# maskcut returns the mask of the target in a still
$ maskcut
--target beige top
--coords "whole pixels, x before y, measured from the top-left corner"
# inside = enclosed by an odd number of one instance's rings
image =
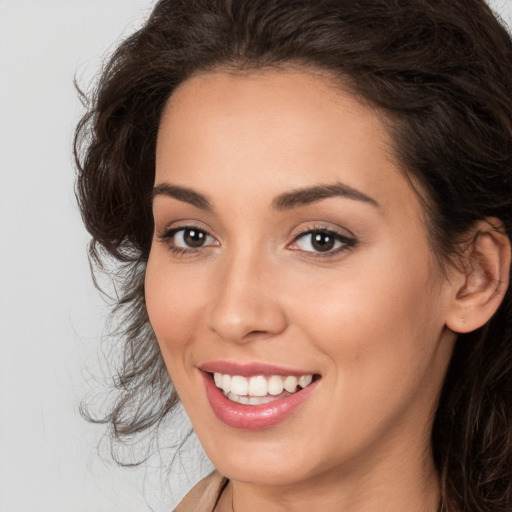
[[[206,477],[197,483],[187,494],[175,509],[174,512],[213,512],[222,493],[227,484],[228,480],[215,470]]]

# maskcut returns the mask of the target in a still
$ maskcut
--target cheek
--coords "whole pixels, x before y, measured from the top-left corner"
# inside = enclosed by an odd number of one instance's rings
[[[145,292],[146,306],[151,324],[159,343],[166,362],[172,358],[167,357],[171,354],[175,355],[185,348],[194,334],[195,326],[198,326],[201,314],[202,305],[198,298],[202,296],[200,288],[204,286],[203,280],[197,275],[193,275],[180,269],[173,271],[163,255],[151,253],[146,270],[145,285]]]
[[[450,354],[436,349],[441,341],[444,324],[442,288],[435,292],[425,285],[431,279],[430,264],[423,258],[410,253],[406,259],[410,264],[414,261],[415,271],[402,271],[404,262],[395,252],[392,258],[396,265],[385,266],[373,264],[363,268],[354,266],[337,279],[325,280],[320,287],[303,287],[301,300],[296,300],[295,319],[301,330],[321,353],[325,368],[324,383],[329,392],[329,401],[337,406],[331,410],[333,419],[325,434],[339,441],[338,450],[345,450],[348,445],[356,447],[370,441],[404,417],[413,418],[419,429],[428,424],[428,418]],[[338,435],[342,424],[344,436]]]
[[[302,286],[302,293],[296,288],[294,295],[301,298],[295,301],[295,320],[334,366],[336,374],[349,385],[364,387],[377,386],[391,390],[394,386],[413,385],[417,380],[432,358],[444,327],[443,309],[445,301],[442,287],[430,262],[428,249],[397,250],[397,246],[380,246],[378,254],[370,252],[347,263],[346,269],[334,278],[326,279],[314,286]]]
[[[197,379],[197,375],[191,375],[194,339],[197,339],[197,330],[201,324],[203,306],[199,298],[204,296],[204,281],[196,276],[189,275],[183,271],[184,265],[177,269],[172,269],[165,255],[152,253],[150,256],[146,270],[145,291],[146,306],[150,322],[157,339],[161,352],[173,385],[184,404],[191,403],[195,401],[190,384],[191,377]]]

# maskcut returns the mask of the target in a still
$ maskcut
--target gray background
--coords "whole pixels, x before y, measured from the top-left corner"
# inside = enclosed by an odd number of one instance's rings
[[[184,474],[189,473],[198,478],[209,469],[199,463],[198,448],[189,447],[170,483],[158,469],[158,458],[138,470],[120,470],[96,449],[103,428],[89,425],[78,414],[79,401],[94,385],[89,372],[99,373],[97,350],[107,310],[91,283],[86,255],[87,236],[82,226],[74,200],[71,143],[73,129],[82,111],[72,84],[74,73],[84,85],[94,76],[106,54],[113,49],[120,37],[134,30],[149,12],[152,0],[0,0],[0,471],[0,509],[4,512],[57,512],[168,511],[192,483]],[[512,26],[512,0],[497,0],[491,3]]]

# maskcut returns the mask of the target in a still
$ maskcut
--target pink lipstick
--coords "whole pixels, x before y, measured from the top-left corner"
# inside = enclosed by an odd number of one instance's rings
[[[210,362],[200,365],[202,372],[206,395],[212,410],[219,420],[234,428],[252,430],[269,428],[283,421],[308,400],[317,387],[319,376],[309,372],[301,371],[259,363],[241,364],[229,362]]]

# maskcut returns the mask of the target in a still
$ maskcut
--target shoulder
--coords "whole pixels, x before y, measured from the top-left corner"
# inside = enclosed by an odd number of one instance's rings
[[[206,477],[197,483],[187,494],[175,509],[174,512],[212,512],[219,498],[227,483],[227,479],[215,470]]]

